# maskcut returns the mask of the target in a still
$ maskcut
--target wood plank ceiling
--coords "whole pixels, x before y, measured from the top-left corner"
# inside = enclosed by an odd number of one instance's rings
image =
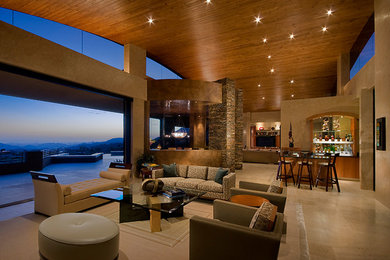
[[[149,56],[177,72],[185,78],[212,81],[227,77],[236,80],[236,86],[244,90],[244,112],[279,110],[282,100],[318,97],[334,95],[336,91],[336,80],[337,58],[340,53],[348,52],[373,11],[374,7],[373,0],[291,0],[287,1],[273,0],[211,0],[210,4],[203,0],[155,0],[131,1],[115,0],[93,1],[63,0],[42,0],[38,1],[20,0],[1,0],[0,6],[66,24],[101,36],[122,44],[132,43],[146,49]],[[151,25],[147,23],[148,17],[153,17],[154,21]],[[257,16],[261,17],[261,23],[254,22]],[[330,16],[326,15],[329,8],[334,12]],[[327,26],[327,32],[322,31],[323,26]],[[294,34],[294,39],[289,38],[289,34]],[[267,43],[263,43],[263,38],[267,38]],[[274,73],[269,72],[274,67]]]

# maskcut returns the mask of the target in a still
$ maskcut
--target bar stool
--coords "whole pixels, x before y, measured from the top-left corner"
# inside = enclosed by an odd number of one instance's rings
[[[295,186],[295,181],[292,169],[292,161],[286,160],[285,158],[287,154],[288,156],[288,151],[280,151],[279,153],[278,151],[279,157],[279,165],[276,179],[285,180],[286,187],[287,185],[287,179],[292,178],[294,184]],[[286,164],[290,166],[289,173],[288,175],[287,170]],[[283,167],[284,169],[284,177],[283,174]]]
[[[329,153],[324,154],[328,157],[328,161],[326,162],[322,162],[318,163],[319,167],[319,168],[316,180],[316,187],[318,186],[318,182],[325,182],[326,187],[326,191],[328,191],[328,189],[329,181],[332,185],[332,190],[333,188],[333,184],[337,185],[338,192],[340,192],[340,189],[337,175],[336,166],[335,168],[336,159],[339,155],[340,154],[335,154],[333,155]],[[321,177],[321,169],[326,166],[326,178]]]
[[[312,163],[310,159],[312,152],[301,152],[300,155],[301,160],[298,163],[298,169],[297,184],[299,189],[300,187],[301,181],[308,181],[310,185],[310,189],[312,190],[312,186],[314,186],[314,184],[312,174]],[[306,166],[308,175],[307,176],[303,176],[303,170],[304,166]]]

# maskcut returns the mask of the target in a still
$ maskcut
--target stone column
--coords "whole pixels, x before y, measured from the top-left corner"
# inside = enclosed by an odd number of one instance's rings
[[[359,161],[360,165],[359,169],[360,183],[361,189],[370,190],[374,189],[374,175],[373,171],[374,159],[374,137],[373,130],[374,126],[373,109],[373,89],[362,89],[360,97],[360,118],[359,123],[360,149],[359,151],[360,155],[360,159]]]
[[[132,107],[132,117],[131,115],[132,123],[132,149],[132,155],[133,173],[136,166],[136,161],[139,156],[144,153],[144,146],[145,112],[145,101],[134,97]],[[146,51],[141,48],[131,44],[125,44],[124,47],[124,71],[142,78],[146,78]]]
[[[243,93],[242,89],[236,89],[235,106],[235,169],[242,169],[243,163],[243,120],[244,122],[243,113]]]
[[[350,57],[349,53],[344,53],[340,54],[337,60],[337,95],[342,95],[344,94],[343,89],[345,85],[349,82],[350,76]]]
[[[236,98],[235,84],[233,80],[225,78],[216,82],[222,84],[222,103],[220,104],[211,105],[209,109],[209,146],[211,150],[222,150],[222,167],[230,168],[231,171],[235,171],[235,116],[236,112],[235,107],[235,96]]]

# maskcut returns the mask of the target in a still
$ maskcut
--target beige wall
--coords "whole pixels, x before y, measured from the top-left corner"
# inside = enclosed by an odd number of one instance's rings
[[[313,115],[330,112],[343,112],[352,113],[358,115],[359,113],[359,101],[349,96],[338,96],[334,97],[330,97],[307,99],[294,100],[282,101],[281,106],[281,147],[288,147],[288,135],[290,123],[291,122],[295,147],[301,148],[306,150],[311,149],[311,140],[310,123],[306,121],[307,118]]]
[[[268,112],[249,112],[243,113],[243,144],[244,147],[250,148],[250,126],[255,125],[257,121],[258,122],[280,122],[281,120],[281,111],[272,111]]]
[[[28,32],[16,27],[0,21],[0,62],[10,65],[41,73],[58,78],[67,80],[97,89],[106,91],[124,96],[138,98],[144,100],[147,98],[146,80],[137,76],[132,75],[98,61],[62,46]]]
[[[375,61],[375,118],[386,117],[386,151],[376,151],[376,198],[385,205],[390,208],[390,122],[390,89],[389,85],[390,81],[390,52],[389,48],[390,44],[390,1],[386,0],[375,0],[375,50],[376,54]]]

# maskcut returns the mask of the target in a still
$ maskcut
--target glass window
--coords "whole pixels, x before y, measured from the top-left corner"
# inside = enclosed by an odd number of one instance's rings
[[[164,66],[149,58],[147,58],[146,61],[146,75],[154,79],[181,79],[181,77]]]
[[[359,55],[356,61],[352,67],[350,71],[350,79],[352,79],[364,66],[375,54],[375,34],[374,32]]]
[[[12,10],[7,9],[3,8],[0,7],[0,20],[10,24],[12,24]]]
[[[124,60],[123,55],[124,51],[124,47],[121,45],[101,37],[87,32],[83,32],[83,54],[90,57],[121,70],[123,70],[124,66]]]

